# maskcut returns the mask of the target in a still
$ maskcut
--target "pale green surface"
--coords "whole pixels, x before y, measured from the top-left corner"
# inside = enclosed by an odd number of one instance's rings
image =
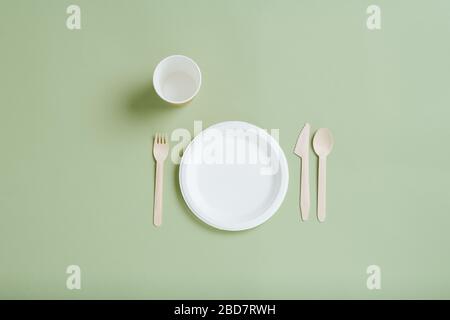
[[[382,31],[368,31],[365,25],[368,1],[258,1],[226,0],[42,1],[6,0],[0,12],[0,154],[0,298],[296,298],[450,298],[450,190],[450,126],[450,41],[450,1],[377,1],[382,10]],[[290,166],[290,188],[281,209],[271,220],[256,229],[239,233],[220,232],[205,225],[190,214],[179,193],[176,165],[166,164],[164,227],[158,230],[151,226],[154,170],[150,139],[155,132],[186,128],[193,132],[193,120],[202,120],[205,127],[224,120],[244,120],[265,128],[280,128],[280,142]],[[298,198],[299,159],[291,152],[304,121],[310,121],[314,130],[322,126],[330,127],[337,142],[328,162],[328,219],[323,225],[313,219],[307,223],[299,222]],[[152,70],[160,59],[176,52],[195,58],[202,70],[204,83],[199,94],[191,104],[180,108],[167,107],[155,96],[151,87]],[[76,2],[82,9],[82,31],[70,31],[65,28],[66,7]],[[76,264],[82,268],[82,291],[69,291],[65,287],[67,265]],[[366,266],[377,263],[382,269],[382,291],[369,291],[366,287]],[[316,158],[311,156],[311,180],[315,179]]]

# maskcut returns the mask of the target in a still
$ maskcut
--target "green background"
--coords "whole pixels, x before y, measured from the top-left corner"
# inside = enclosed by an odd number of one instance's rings
[[[450,1],[418,1],[317,1],[209,0],[59,1],[3,0],[0,12],[0,218],[0,298],[151,298],[296,298],[450,298],[450,192],[449,106],[450,100]],[[232,233],[216,230],[197,220],[184,203],[179,190],[176,165],[168,161],[165,168],[164,225],[159,230],[152,226],[154,163],[151,151],[153,133],[185,128],[192,132],[194,120],[202,120],[204,127],[226,120],[243,120],[267,129],[280,129],[280,143],[288,160],[290,175],[289,190],[279,212],[266,223],[251,231]],[[323,225],[312,219],[306,223],[300,222],[298,205],[300,161],[292,152],[298,133],[307,120],[316,129],[323,126],[332,129],[336,143],[328,162],[328,218]],[[197,98],[184,107],[167,106],[152,92],[152,70],[163,57],[179,53],[194,58],[203,72],[203,85]],[[66,8],[74,3],[81,7],[82,30],[72,32],[66,28]],[[66,268],[73,263],[82,269],[82,290],[66,290]],[[369,31],[366,26],[368,4],[379,4],[382,12],[382,30]],[[366,268],[375,263],[382,271],[382,290],[368,290]],[[316,157],[311,155],[312,199],[316,197]]]

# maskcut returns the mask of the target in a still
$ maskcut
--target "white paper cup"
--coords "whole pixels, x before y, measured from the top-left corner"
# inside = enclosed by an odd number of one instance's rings
[[[182,55],[172,55],[162,60],[155,68],[153,76],[153,83],[156,93],[164,100],[172,104],[183,104],[188,102],[196,96],[201,86],[201,71],[197,64],[191,59]]]

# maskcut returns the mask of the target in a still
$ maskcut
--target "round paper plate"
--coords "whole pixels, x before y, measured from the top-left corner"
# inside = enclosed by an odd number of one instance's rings
[[[288,185],[288,170],[286,158],[277,141],[264,130],[245,122],[231,121],[219,123],[208,128],[196,136],[186,149],[181,160],[179,175],[181,192],[188,206],[195,215],[204,222],[218,229],[233,231],[249,229],[257,226],[268,220],[279,208],[285,196]]]

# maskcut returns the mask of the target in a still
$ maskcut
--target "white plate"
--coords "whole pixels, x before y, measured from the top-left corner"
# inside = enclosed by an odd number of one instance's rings
[[[231,121],[219,123],[208,128],[196,136],[187,148],[181,160],[179,173],[181,192],[188,206],[197,217],[206,223],[219,229],[233,231],[249,229],[257,226],[268,220],[279,208],[285,196],[288,185],[288,170],[286,158],[277,141],[264,130],[245,122]]]

